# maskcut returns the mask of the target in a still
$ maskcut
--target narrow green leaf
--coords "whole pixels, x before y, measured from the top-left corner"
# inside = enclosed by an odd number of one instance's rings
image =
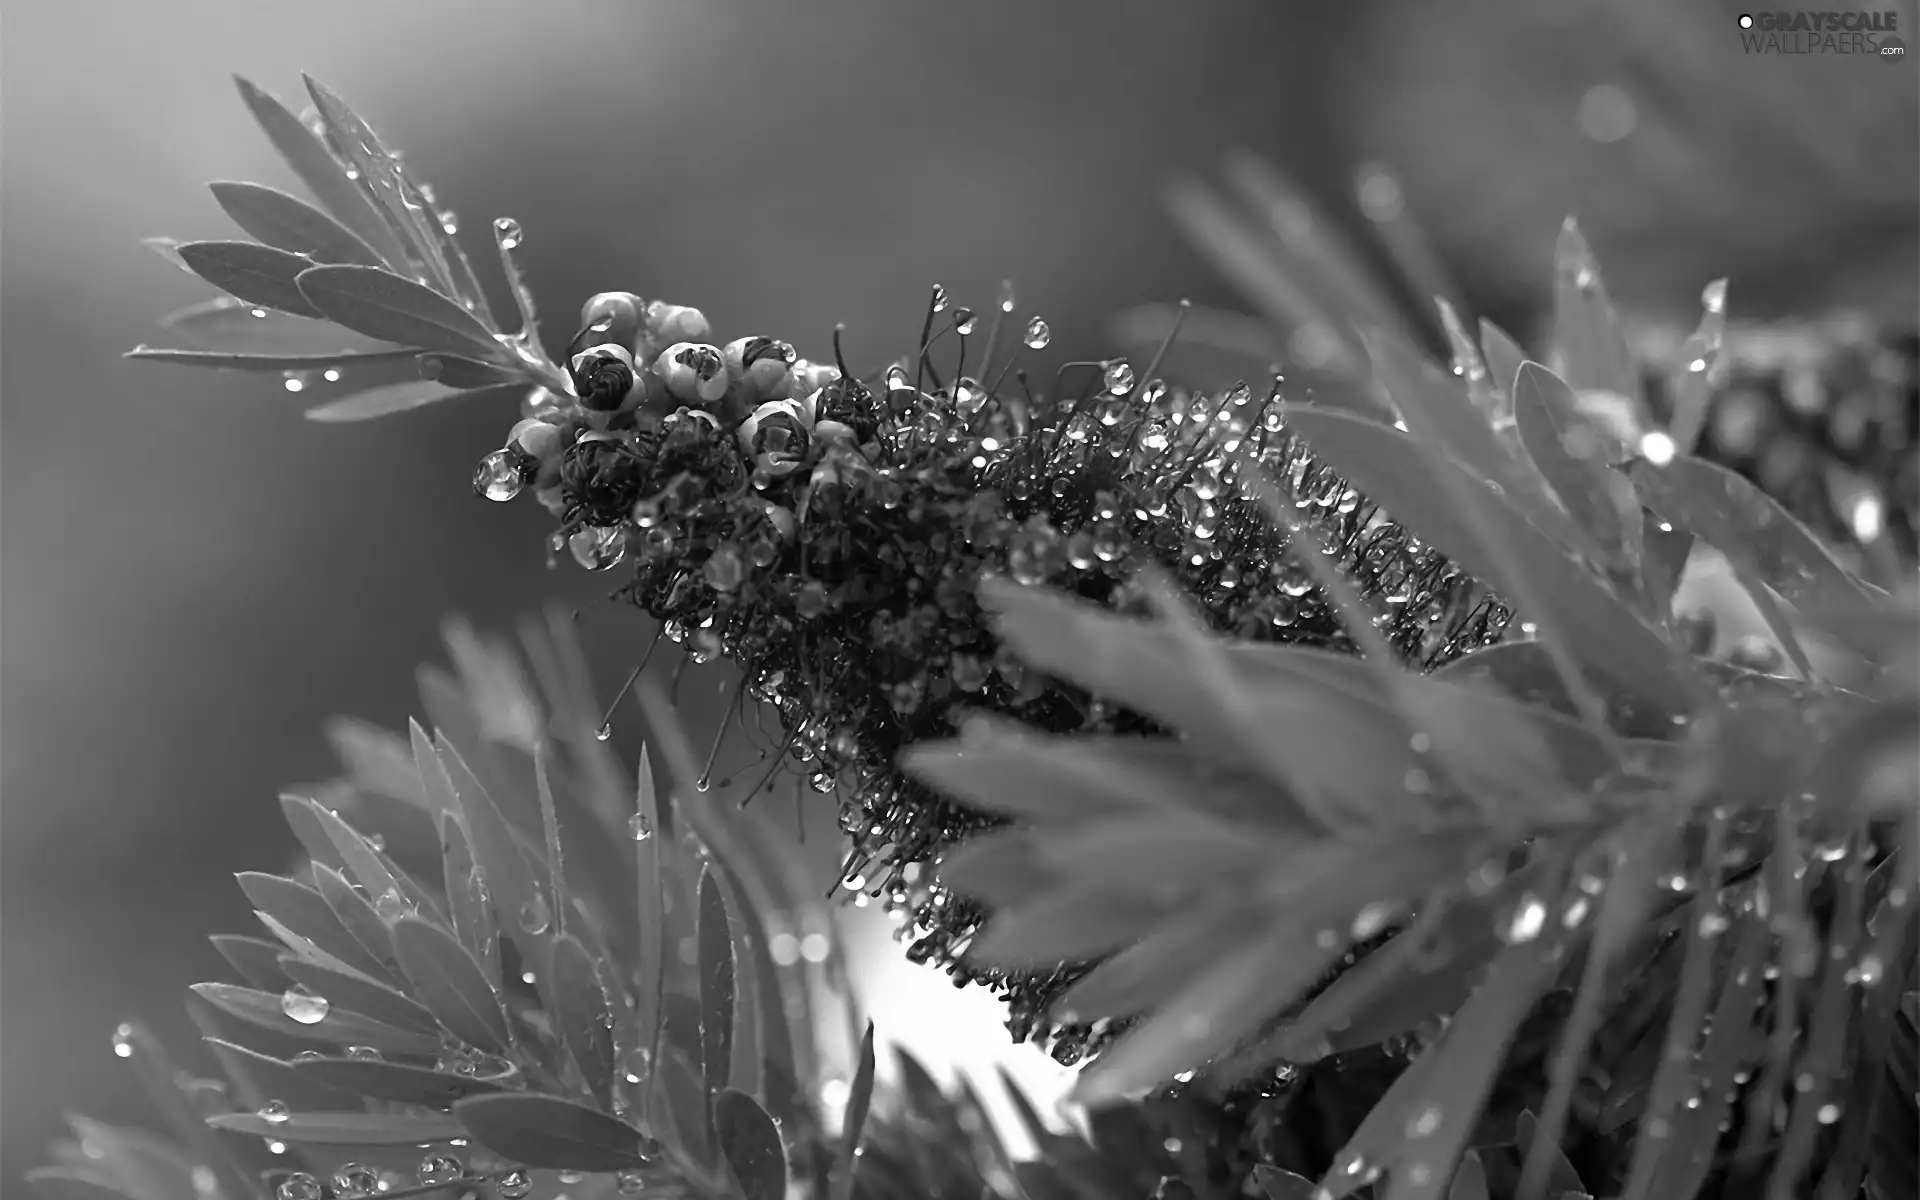
[[[247,985],[266,991],[281,991],[292,985],[280,968],[279,959],[284,951],[281,945],[260,939],[234,935],[214,935],[209,940]]]
[[[306,410],[307,419],[320,423],[353,423],[380,418],[428,406],[459,397],[475,401],[516,400],[526,394],[528,384],[505,385],[473,391],[460,391],[432,381],[416,380],[392,384],[355,393]]]
[[[332,1006],[397,1028],[439,1037],[439,1027],[433,1015],[409,997],[377,982],[348,972],[342,972],[283,954],[281,966],[288,976],[302,986],[327,999]]]
[[[1709,283],[1702,293],[1703,313],[1701,323],[1681,346],[1669,371],[1667,388],[1671,412],[1670,433],[1680,454],[1691,454],[1707,422],[1712,392],[1721,380],[1720,355],[1726,321],[1725,314],[1727,280],[1723,278]]]
[[[137,1200],[198,1200],[200,1190],[194,1183],[194,1165],[172,1143],[140,1129],[120,1128],[71,1114],[66,1120],[90,1157],[90,1165],[104,1177],[115,1179]]]
[[[454,389],[473,390],[517,383],[526,387],[525,377],[519,371],[467,357],[450,354],[431,353],[419,355],[417,361],[420,377]]]
[[[699,883],[698,957],[700,966],[701,1056],[703,1077],[709,1093],[717,1093],[729,1084],[732,1067],[732,1053],[736,1015],[734,947],[727,906],[719,881],[711,871],[703,871]]]
[[[1578,398],[1564,381],[1537,363],[1525,363],[1514,381],[1514,413],[1519,434],[1532,460],[1574,520],[1604,554],[1602,565],[1637,578],[1642,556],[1641,510],[1630,481],[1610,466],[1608,440],[1580,408]]]
[[[1312,1181],[1285,1170],[1259,1163],[1253,1170],[1253,1179],[1267,1200],[1316,1200],[1316,1186]]]
[[[458,812],[441,812],[438,822],[442,844],[445,887],[455,933],[490,981],[501,979],[501,972],[497,920],[479,872],[472,859],[467,836]]]
[[[236,876],[243,891],[258,910],[274,918],[293,932],[309,940],[332,957],[362,973],[379,976],[384,974],[384,967],[344,927],[320,893],[291,879],[254,872],[243,872]]]
[[[455,939],[435,925],[414,917],[404,917],[391,926],[396,955],[418,998],[443,1026],[467,1043],[497,1055],[510,1051],[512,1036],[500,1000],[482,969]]]
[[[537,1169],[609,1172],[650,1166],[652,1144],[638,1131],[618,1119],[570,1101],[537,1094],[506,1093],[465,1098],[454,1105],[455,1114],[473,1138],[503,1158]]]
[[[1162,1008],[1199,973],[1251,942],[1262,926],[1262,919],[1247,906],[1236,901],[1210,906],[1180,918],[1100,963],[1062,994],[1052,1010],[1056,1020],[1071,1016],[1076,1021],[1133,1016]]]
[[[266,186],[244,182],[222,181],[208,185],[222,208],[246,233],[268,246],[310,258],[315,263],[379,266],[382,260],[364,241],[331,217],[292,195]]]
[[[1641,515],[1643,554],[1642,579],[1651,615],[1660,622],[1671,624],[1673,599],[1683,576],[1694,542],[1692,533],[1643,510]]]
[[[1138,940],[1156,928],[1186,896],[1178,890],[1164,898],[1138,890],[1136,877],[1120,876],[1078,881],[1049,891],[1016,907],[997,910],[968,946],[966,959],[978,966],[1008,970],[1045,970],[1063,962],[1087,962]]]
[[[1339,472],[1448,556],[1504,595],[1528,594],[1552,618],[1566,649],[1587,673],[1611,685],[1604,690],[1637,693],[1683,708],[1691,683],[1664,642],[1570,556],[1513,509],[1451,464],[1437,462],[1405,434],[1346,415],[1288,408],[1288,425]],[[1469,512],[1459,512],[1450,488],[1440,488],[1440,474],[1455,471],[1462,495],[1474,495]],[[1505,554],[1489,553],[1488,545],[1504,546]],[[1540,620],[1537,614],[1522,614],[1522,619]]]
[[[547,994],[549,1014],[565,1046],[586,1083],[591,1096],[604,1108],[611,1108],[614,1076],[613,1012],[598,975],[593,954],[571,932],[553,939],[551,963],[543,991]]]
[[[466,1136],[467,1130],[459,1120],[443,1114],[355,1113],[299,1113],[275,1121],[252,1113],[220,1114],[208,1118],[208,1124],[217,1129],[293,1143],[306,1143],[345,1147],[370,1146],[402,1146],[449,1141]]]
[[[412,362],[417,356],[410,350],[281,355],[219,352],[202,350],[159,349],[142,346],[123,354],[124,358],[205,368],[278,373],[317,374],[336,369],[344,377],[348,372],[365,371],[383,374],[394,367]]]
[[[312,268],[311,261],[301,256],[254,243],[231,241],[205,241],[180,244],[175,250],[193,272],[241,301],[298,316],[322,318],[322,311],[304,294],[295,279],[304,271]]]
[[[941,883],[955,893],[981,902],[992,910],[1028,900],[1065,879],[1064,874],[1043,860],[1039,846],[1040,838],[1033,830],[1016,826],[974,836],[943,855],[937,872]]]
[[[389,931],[379,912],[353,886],[341,872],[322,863],[314,863],[312,869],[319,892],[341,925],[378,965],[378,970],[368,972],[383,982],[397,982],[398,978]]]
[[[842,1139],[834,1169],[832,1200],[851,1200],[855,1193],[856,1169],[873,1090],[876,1065],[874,1025],[868,1021],[859,1049],[854,1079],[851,1084],[843,1123]],[[1006,1075],[1002,1072],[1010,1089],[1017,1090]]]
[[[459,801],[463,825],[484,886],[501,921],[501,929],[520,952],[524,961],[537,962],[545,959],[545,938],[552,921],[552,907],[548,898],[544,874],[486,790],[451,745],[441,738],[433,749]],[[429,767],[422,774],[430,780],[436,777]]]
[[[367,338],[324,321],[293,316],[224,296],[175,311],[161,319],[160,327],[190,346],[207,352],[299,357],[340,357],[349,355],[393,352],[391,344]]]
[[[330,153],[318,137],[276,99],[247,80],[236,76],[235,81],[245,102],[277,150],[316,199],[348,229],[374,249],[390,264],[403,262],[399,245],[384,219],[360,185],[349,177],[344,166]]]
[[[515,363],[496,338],[469,311],[427,287],[381,269],[357,266],[315,266],[299,274],[298,291],[315,311],[340,325],[368,336],[402,344],[509,365]]]
[[[1844,608],[1858,605],[1870,594],[1831,555],[1806,527],[1751,482],[1722,466],[1695,458],[1677,457],[1661,468],[1637,461],[1629,470],[1644,505],[1718,549],[1738,569],[1751,573],[1797,607],[1809,609]]]
[[[440,287],[452,290],[452,279],[441,250],[440,231],[423,196],[404,177],[397,160],[363,119],[332,91],[307,74],[302,77],[336,150],[357,170],[361,187],[371,196],[414,267]]]
[[[1607,391],[1627,399],[1636,409],[1642,407],[1642,385],[1592,253],[1575,220],[1570,216],[1563,225],[1555,252],[1554,323],[1555,369],[1577,391]]]
[[[1521,365],[1531,357],[1509,333],[1482,317],[1479,323],[1480,343],[1492,381],[1510,399],[1514,383]]]
[[[1531,1110],[1523,1110],[1517,1121],[1517,1151],[1524,1162],[1538,1151],[1547,1163],[1544,1191],[1539,1194],[1547,1198],[1563,1197],[1569,1194],[1588,1195],[1589,1191],[1561,1149],[1553,1140],[1541,1141],[1542,1126]],[[1687,1200],[1676,1196],[1673,1200]]]
[[[241,1105],[257,1110],[275,1099],[297,1111],[329,1111],[354,1107],[353,1093],[341,1091],[297,1073],[291,1063],[208,1033],[203,1039],[218,1061],[221,1070],[234,1086],[234,1095]]]
[[[84,1173],[58,1168],[37,1168],[26,1172],[25,1178],[36,1194],[43,1200],[139,1200],[134,1194],[123,1189],[119,1183],[97,1173]]]
[[[719,1093],[714,1102],[716,1140],[733,1182],[748,1200],[784,1200],[788,1186],[788,1162],[778,1127],[764,1109],[750,1096],[728,1088]]]
[[[290,794],[281,794],[279,800],[284,819],[311,861],[339,869],[344,868],[344,860],[316,814],[316,803],[309,798]]]
[[[204,983],[193,986],[193,992],[229,1015],[276,1033],[308,1041],[332,1043],[344,1046],[363,1045],[388,1053],[434,1056],[441,1050],[438,1037],[395,1028],[351,1012],[331,1010],[317,1023],[295,1022],[283,1012],[281,995],[218,983]]]
[[[418,1066],[380,1061],[340,1058],[323,1058],[292,1063],[291,1069],[329,1087],[372,1098],[444,1109],[469,1096],[495,1093],[503,1090],[503,1084],[483,1077],[451,1074]]]

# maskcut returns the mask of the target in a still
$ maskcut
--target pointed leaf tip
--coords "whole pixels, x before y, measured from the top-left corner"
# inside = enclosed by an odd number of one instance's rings
[[[471,1136],[498,1155],[536,1169],[610,1172],[649,1166],[655,1146],[643,1134],[619,1119],[570,1101],[532,1093],[504,1093],[467,1098],[454,1104],[454,1112]]]

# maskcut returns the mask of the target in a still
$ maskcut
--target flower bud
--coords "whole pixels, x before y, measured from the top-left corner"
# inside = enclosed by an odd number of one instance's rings
[[[591,343],[611,343],[627,347],[631,352],[635,349],[644,330],[644,302],[632,292],[601,292],[589,298],[581,311],[582,333],[592,332]]]
[[[814,363],[804,359],[799,359],[792,366],[795,381],[794,390],[796,394],[810,395],[840,379],[840,373],[834,365]]]
[[[647,337],[657,344],[671,344],[679,342],[703,342],[711,336],[711,326],[704,314],[695,308],[654,301],[645,307],[644,326]]]
[[[636,387],[637,375],[631,352],[618,344],[604,343],[590,346],[574,354],[569,361],[569,370],[581,405],[591,411],[605,413],[636,406],[644,395],[644,389]]]
[[[813,423],[800,403],[792,400],[776,400],[761,404],[740,426],[737,435],[743,452],[751,459],[756,470],[775,476],[788,474],[806,464],[811,447]]]
[[[654,362],[652,371],[662,379],[672,397],[684,403],[710,406],[718,403],[726,394],[730,382],[721,352],[711,345],[682,341],[669,346]]]
[[[797,352],[791,344],[764,337],[745,337],[729,343],[723,353],[730,378],[739,383],[746,398],[752,401],[784,399],[789,395],[793,382],[791,367],[797,359]]]

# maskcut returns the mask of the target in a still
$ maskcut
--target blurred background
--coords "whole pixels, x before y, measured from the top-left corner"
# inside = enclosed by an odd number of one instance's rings
[[[587,294],[617,287],[703,307],[726,337],[765,331],[822,358],[837,320],[856,366],[870,368],[908,347],[930,282],[983,309],[1010,275],[1065,357],[1097,357],[1107,316],[1144,300],[1235,303],[1162,215],[1160,185],[1244,146],[1281,164],[1345,220],[1355,168],[1384,160],[1476,308],[1519,331],[1539,312],[1560,217],[1578,212],[1626,309],[1691,321],[1706,280],[1731,274],[1736,317],[1817,312],[1841,301],[1913,318],[1920,65],[1836,57],[1746,58],[1735,35],[1736,6],[1705,0],[1102,2],[811,0],[810,4],[463,0],[265,4],[226,0],[13,0],[0,15],[0,349],[4,614],[0,1005],[5,1175],[10,1188],[69,1109],[142,1122],[107,1044],[114,1022],[140,1012],[186,1047],[179,990],[220,970],[204,935],[250,922],[230,871],[276,867],[292,847],[272,799],[282,785],[331,773],[321,722],[343,711],[395,726],[411,711],[415,664],[437,657],[440,618],[456,610],[493,629],[546,602],[592,603],[601,581],[542,569],[544,513],[477,502],[467,477],[511,415],[449,406],[370,425],[314,427],[269,383],[121,361],[161,314],[212,293],[139,246],[141,236],[235,237],[202,185],[217,178],[292,183],[237,101],[228,73],[241,72],[299,108],[299,70],[320,76],[362,111],[481,239],[494,216],[516,216],[555,346]],[[971,1055],[1001,1051],[996,1011],[887,955],[884,933],[865,928],[867,1000],[883,1024],[905,1006]],[[609,692],[653,632],[639,616],[601,607],[582,620]],[[713,720],[711,687],[689,688],[691,724]],[[1022,1051],[1029,1079],[1054,1068]]]

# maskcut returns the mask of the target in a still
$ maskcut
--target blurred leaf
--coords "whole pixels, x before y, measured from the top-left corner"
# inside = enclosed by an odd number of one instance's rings
[[[1912,1135],[1920,1109],[1920,1035],[1920,1004],[1913,993],[1906,994],[1892,1017],[1893,1028],[1875,1109],[1866,1169],[1869,1193],[1873,1200],[1901,1200],[1920,1191],[1920,1159]]]
[[[300,199],[272,188],[253,183],[224,181],[208,185],[222,208],[246,233],[268,246],[310,258],[315,263],[379,266],[382,260],[365,242],[333,219]]]
[[[1551,954],[1551,935],[1505,947],[1480,985],[1434,1044],[1403,1072],[1362,1123],[1320,1184],[1336,1198],[1350,1195],[1366,1182],[1369,1167],[1391,1172],[1382,1200],[1435,1200],[1444,1195],[1518,1025],[1555,973],[1558,959]]]
[[[110,1126],[84,1117],[69,1115],[67,1119],[101,1177],[116,1180],[135,1200],[199,1200],[200,1190],[194,1182],[194,1166],[169,1142],[144,1131]]]
[[[415,917],[404,917],[391,926],[396,955],[417,996],[440,1023],[464,1042],[496,1054],[508,1054],[513,1039],[500,1000],[482,969],[456,940],[434,925]]]
[[[1720,465],[1693,458],[1678,457],[1661,468],[1637,461],[1629,471],[1645,505],[1677,526],[1684,527],[1725,555],[1735,567],[1758,578],[1795,606],[1809,609],[1836,608],[1856,604],[1868,594],[1803,525],[1750,481]]]
[[[267,991],[283,990],[291,984],[280,968],[279,960],[284,948],[278,944],[255,938],[233,935],[214,935],[209,940],[248,985]]]
[[[298,290],[316,312],[345,327],[369,336],[411,346],[511,365],[515,362],[489,331],[472,314],[433,290],[397,275],[376,268],[356,266],[316,266],[299,274]]]
[[[594,957],[573,934],[564,934],[553,940],[549,983],[545,989],[549,997],[549,1014],[567,1050],[579,1070],[592,1096],[604,1108],[611,1108],[614,1073],[613,1013],[595,970]]]
[[[1518,432],[1531,458],[1574,520],[1601,550],[1604,564],[1637,578],[1642,556],[1641,511],[1631,483],[1610,467],[1607,440],[1580,409],[1578,398],[1564,381],[1534,362],[1521,366],[1514,382],[1513,405]]]
[[[1669,375],[1667,388],[1671,411],[1670,431],[1678,453],[1691,455],[1709,416],[1711,394],[1718,381],[1721,345],[1725,327],[1725,307],[1727,280],[1723,278],[1710,283],[1703,291],[1703,317],[1696,330],[1681,346]]]
[[[644,1167],[650,1164],[650,1142],[638,1131],[618,1119],[569,1101],[542,1095],[505,1093],[467,1098],[455,1104],[455,1113],[475,1139],[500,1156],[536,1169],[610,1172]]]
[[[178,250],[181,245],[185,244],[184,240],[170,237],[148,237],[141,239],[142,244],[153,250],[177,268],[189,274],[194,274],[193,270],[180,255]]]
[[[1477,1151],[1470,1149],[1464,1153],[1447,1194],[1447,1200],[1491,1200],[1485,1170]]]
[[[221,297],[172,312],[160,320],[161,327],[190,345],[208,352],[320,358],[341,358],[348,355],[394,353],[392,345],[364,337],[330,323],[264,309],[230,297]]]
[[[1684,575],[1694,542],[1692,533],[1641,510],[1643,556],[1642,579],[1648,600],[1650,615],[1663,623],[1671,620],[1674,596]]]
[[[1164,897],[1138,889],[1137,878],[1118,871],[1114,876],[1080,880],[1044,893],[1017,906],[996,910],[968,947],[965,961],[978,967],[1007,970],[1046,970],[1063,961],[1087,962],[1137,940],[1161,922],[1185,897],[1184,890],[1172,890]]]
[[[324,864],[314,863],[312,872],[320,893],[340,924],[379,966],[371,974],[383,981],[397,982],[399,978],[388,927],[376,909],[351,884],[342,873]]]
[[[418,356],[417,365],[421,377],[455,389],[472,390],[517,383],[523,388],[527,386],[522,375],[514,370],[462,356],[449,354],[429,353]]]
[[[1463,473],[1458,478],[1460,496],[1473,496],[1469,511],[1458,513],[1452,489],[1439,487],[1441,472],[1460,472],[1453,464],[1436,462],[1415,442],[1400,432],[1346,415],[1287,408],[1288,425],[1337,470],[1388,511],[1413,523],[1409,527],[1503,595],[1528,594],[1549,613],[1568,650],[1588,673],[1610,684],[1608,694],[1621,691],[1684,709],[1691,683],[1666,645],[1578,563],[1519,514]],[[1504,547],[1505,555],[1486,551],[1491,543]],[[1538,621],[1540,613],[1521,615]]]
[[[1573,218],[1569,217],[1562,227],[1555,251],[1554,338],[1556,373],[1578,391],[1606,391],[1625,398],[1636,409],[1642,408],[1642,386],[1593,255]]]
[[[701,1010],[701,1056],[703,1075],[709,1093],[718,1093],[730,1080],[735,1018],[735,964],[733,943],[726,903],[718,880],[711,871],[703,871],[699,884],[698,960],[700,965],[699,986]]]
[[[348,423],[374,419],[427,406],[458,397],[481,403],[496,401],[517,401],[526,394],[529,386],[523,383],[470,391],[460,391],[432,381],[414,381],[395,384],[358,393],[308,409],[305,414],[307,419],[321,423]]]
[[[210,351],[159,349],[142,346],[125,353],[124,358],[206,368],[281,373],[320,373],[332,369],[344,373],[351,370],[370,370],[381,373],[414,359],[413,351],[404,350],[306,355],[233,354]]]
[[[96,1173],[85,1173],[56,1168],[37,1168],[26,1172],[25,1179],[42,1200],[139,1200],[132,1193],[122,1190],[118,1183]]]
[[[374,1098],[443,1109],[468,1096],[500,1092],[503,1085],[481,1077],[451,1074],[417,1066],[379,1061],[339,1058],[322,1058],[293,1063],[292,1069],[330,1087]]]
[[[256,908],[315,945],[332,957],[362,973],[378,976],[384,975],[384,968],[342,925],[320,893],[291,879],[254,872],[243,872],[236,876],[243,891]]]
[[[1259,917],[1241,901],[1206,906],[1176,919],[1132,945],[1105,959],[1070,987],[1053,1005],[1054,1014],[1072,1014],[1083,1020],[1131,1016],[1163,1006],[1199,972],[1230,954],[1235,947],[1247,944],[1259,930]]]
[[[326,998],[331,1005],[393,1027],[438,1037],[440,1028],[433,1015],[409,997],[371,980],[349,973],[338,971],[284,954],[280,963],[288,976],[311,991]]]
[[[876,1065],[874,1025],[869,1020],[861,1041],[855,1075],[850,1087],[843,1125],[842,1140],[833,1174],[833,1200],[851,1200],[855,1193],[856,1167],[872,1096]]]
[[[544,874],[490,796],[454,748],[442,738],[432,749],[459,803],[464,825],[483,885],[502,920],[502,930],[527,962],[543,959],[544,935],[552,920],[552,908],[547,898]],[[423,779],[436,780],[436,768],[423,764]]]
[[[277,150],[317,200],[347,227],[391,264],[402,262],[397,241],[367,194],[313,132],[276,99],[247,80],[236,76],[235,81],[245,102]]]
[[[204,1120],[205,1109],[196,1103],[196,1095],[191,1089],[191,1076],[180,1071],[146,1027],[136,1023],[122,1026],[116,1033],[117,1051],[121,1048],[151,1106],[166,1123],[169,1130],[198,1163],[213,1171],[218,1188],[236,1197],[250,1194],[255,1182],[240,1160],[236,1148],[216,1137]]]
[[[302,256],[248,242],[228,241],[205,241],[180,244],[175,251],[196,275],[240,300],[300,317],[319,318],[323,313],[303,293],[295,278],[313,265]]]
[[[629,820],[629,835],[632,839],[637,883],[635,903],[637,920],[639,977],[636,1011],[636,1039],[648,1051],[649,1061],[657,1064],[661,1057],[667,965],[666,888],[660,830],[661,819],[648,747],[642,745],[636,771],[634,811]],[[643,1097],[652,1098],[651,1084],[642,1090]]]
[[[1479,324],[1481,346],[1491,378],[1498,388],[1510,398],[1519,369],[1530,357],[1514,338],[1492,322],[1482,318]]]
[[[1267,1200],[1316,1200],[1316,1186],[1312,1181],[1278,1168],[1260,1164],[1253,1167],[1253,1178]]]
[[[716,1140],[733,1181],[748,1200],[783,1200],[787,1193],[788,1179],[787,1161],[779,1130],[772,1119],[751,1096],[728,1088],[720,1092],[713,1103]]]
[[[439,1037],[393,1027],[349,1011],[330,1009],[320,1021],[312,1024],[294,1021],[283,1012],[281,996],[226,984],[205,983],[194,985],[192,991],[222,1011],[267,1030],[307,1041],[328,1042],[344,1046],[363,1045],[388,1053],[434,1056],[440,1051]]]
[[[1559,1146],[1549,1144],[1540,1151],[1547,1156],[1549,1164],[1545,1190],[1542,1194],[1547,1197],[1562,1197],[1568,1194],[1587,1195],[1589,1191]],[[1518,1118],[1517,1129],[1517,1150],[1523,1161],[1532,1155],[1541,1132],[1540,1123],[1531,1110],[1523,1110]],[[1675,1196],[1672,1200],[1688,1200],[1684,1197]]]
[[[399,882],[380,856],[362,835],[336,813],[316,802],[308,801],[312,814],[338,854],[344,868],[374,899],[376,906],[402,896]]]
[[[658,1104],[652,1111],[650,1128],[671,1130],[673,1139],[683,1152],[702,1164],[715,1165],[715,1149],[710,1128],[711,1095],[702,1082],[697,1064],[671,1040],[665,1040],[657,1057],[650,1085],[658,1089]]]
[[[276,1120],[249,1113],[221,1114],[207,1119],[214,1128],[292,1143],[309,1143],[345,1147],[370,1146],[403,1146],[448,1141],[466,1136],[467,1129],[452,1116],[431,1114],[372,1113],[300,1113]]]

